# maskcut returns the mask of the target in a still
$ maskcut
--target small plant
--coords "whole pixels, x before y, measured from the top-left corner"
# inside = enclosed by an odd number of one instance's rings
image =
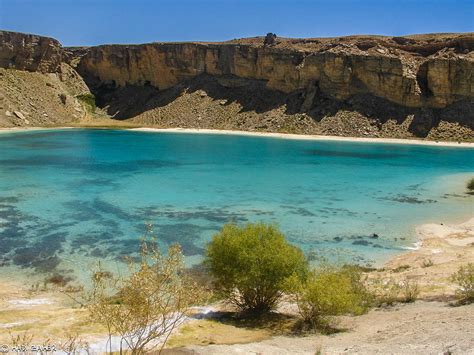
[[[430,267],[434,265],[434,263],[432,259],[428,258],[429,259],[424,259],[422,262],[422,267],[425,268]]]
[[[399,301],[399,296],[402,289],[400,285],[395,280],[391,279],[387,280],[377,279],[373,281],[373,286],[375,298],[375,304],[380,307],[383,306],[391,306],[395,304],[395,303]]]
[[[401,302],[407,303],[411,303],[416,301],[420,292],[419,286],[417,282],[411,281],[410,279],[406,278],[405,280],[401,282],[401,291],[402,295]]]
[[[474,263],[470,263],[460,267],[457,272],[452,275],[452,281],[458,285],[458,289],[456,291],[456,296],[460,304],[469,304],[474,302]]]
[[[54,274],[47,278],[45,281],[46,284],[52,284],[56,286],[63,287],[67,285],[72,279],[71,277],[63,275],[58,273],[54,273]]]
[[[466,186],[470,193],[474,193],[474,178],[472,178],[467,182]]]
[[[231,303],[243,311],[258,315],[268,312],[275,308],[283,294],[287,280],[292,276],[298,280],[305,278],[307,271],[307,262],[303,253],[300,249],[288,243],[284,236],[274,225],[256,224],[248,224],[241,227],[234,224],[226,224],[221,231],[213,237],[207,248],[205,262],[214,278],[216,290]]]
[[[391,271],[395,272],[393,273],[397,273],[405,271],[411,268],[410,267],[410,266],[405,264],[403,265],[401,265]]]
[[[33,335],[29,334],[26,330],[22,335],[18,334],[14,335],[13,333],[9,331],[9,333],[11,344],[14,347],[20,348],[24,348],[28,349],[32,343],[33,337]]]
[[[66,338],[58,344],[59,349],[68,354],[78,354],[83,353],[90,354],[90,348],[89,343],[81,339],[78,334],[67,333]]]
[[[91,111],[91,112],[95,112],[96,108],[96,98],[92,93],[89,93],[85,94],[77,95],[76,98],[87,106],[87,109]]]
[[[298,308],[303,321],[312,329],[319,329],[324,330],[328,328],[332,316],[335,316],[348,313],[358,315],[367,311],[370,307],[372,303],[372,295],[367,289],[361,273],[358,269],[350,267],[344,267],[340,268],[332,266],[327,266],[311,272],[305,281],[299,283],[295,291]]]

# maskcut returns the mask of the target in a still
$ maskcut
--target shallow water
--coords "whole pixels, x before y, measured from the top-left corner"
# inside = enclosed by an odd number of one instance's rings
[[[70,270],[82,277],[95,260],[119,260],[137,250],[146,223],[152,223],[162,245],[177,242],[181,243],[189,264],[200,261],[206,241],[227,222],[267,221],[279,224],[290,240],[310,252],[362,262],[380,261],[414,244],[416,225],[428,222],[460,222],[473,215],[473,197],[465,194],[465,183],[474,171],[474,149],[406,145],[294,140],[241,136],[138,132],[115,130],[77,130],[44,131],[0,134],[0,266],[0,273],[13,272],[20,269],[34,274]]]

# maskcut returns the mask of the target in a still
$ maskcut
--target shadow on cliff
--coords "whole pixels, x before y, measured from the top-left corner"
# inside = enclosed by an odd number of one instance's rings
[[[265,81],[238,78],[233,76],[219,76],[201,75],[166,90],[159,90],[148,83],[142,86],[129,86],[118,88],[112,84],[99,86],[93,90],[96,95],[98,106],[104,109],[109,115],[118,120],[123,120],[132,118],[146,112],[169,105],[183,95],[196,94],[211,98],[213,104],[223,106],[237,103],[240,107],[240,113],[253,111],[260,115],[280,107],[285,114],[292,115],[304,112],[317,123],[326,117],[331,117],[341,114],[360,114],[380,129],[387,121],[391,120],[415,136],[422,138],[427,136],[432,128],[437,127],[441,121],[456,123],[474,131],[474,101],[468,101],[458,102],[444,109],[410,108],[395,104],[387,100],[370,95],[357,95],[345,101],[338,101],[320,94],[316,87],[314,97],[308,100],[307,91],[301,90],[288,94],[267,89]],[[196,105],[187,109],[199,115],[200,110],[205,110],[206,106]]]
[[[321,96],[315,98],[308,114],[318,122],[324,118],[334,116],[341,112],[356,113],[361,115],[369,120],[380,129],[382,125],[391,120],[399,126],[404,126],[406,131],[420,138],[426,138],[433,128],[437,128],[441,121],[460,125],[470,130],[474,130],[474,101],[459,101],[443,109],[427,108],[412,108],[398,105],[387,100],[371,95],[356,95],[346,101],[338,101]]]
[[[286,113],[291,114],[298,113],[301,105],[301,93],[287,94],[267,89],[265,81],[238,78],[234,76],[226,76],[216,77],[208,75],[200,75],[188,81],[178,84],[172,88],[160,91],[148,83],[142,86],[128,86],[117,88],[112,85],[102,85],[93,90],[97,98],[97,105],[102,108],[115,119],[122,120],[134,117],[142,113],[159,107],[163,107],[173,102],[178,98],[186,94],[192,94],[198,92],[205,93],[205,95],[223,106],[238,103],[241,107],[241,112],[255,111],[257,113],[263,113],[282,106],[286,104]]]

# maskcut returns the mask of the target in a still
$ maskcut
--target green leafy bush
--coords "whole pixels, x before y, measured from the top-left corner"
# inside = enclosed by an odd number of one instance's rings
[[[360,270],[354,267],[323,267],[310,273],[309,277],[305,281],[301,282],[295,290],[296,298],[299,311],[305,323],[309,325],[312,329],[320,328],[324,329],[328,327],[331,317],[344,314],[353,314],[358,315],[367,311],[370,307],[372,303],[373,297],[366,286]]]
[[[91,112],[94,112],[96,109],[96,98],[93,94],[89,93],[85,94],[77,95],[76,98],[80,101],[84,103]]]
[[[285,289],[288,280],[291,276],[297,280],[304,279],[307,273],[307,262],[303,253],[300,249],[290,244],[276,226],[259,223],[240,226],[233,224],[226,224],[221,231],[213,237],[207,248],[205,261],[215,281],[216,289],[230,302],[243,311],[259,314],[267,312],[275,308]]]
[[[468,304],[474,302],[474,263],[470,263],[460,267],[457,272],[452,275],[452,279],[458,286],[456,293],[457,298],[461,304]]]

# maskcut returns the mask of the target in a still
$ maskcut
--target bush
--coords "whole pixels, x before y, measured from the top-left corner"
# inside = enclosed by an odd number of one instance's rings
[[[402,296],[401,301],[405,303],[411,303],[416,301],[420,292],[419,286],[417,282],[411,281],[407,278],[403,281],[402,280],[401,286]]]
[[[83,94],[76,96],[77,99],[84,103],[91,112],[94,112],[96,109],[96,98],[93,94],[89,93],[85,94]]]
[[[379,279],[373,280],[374,295],[375,301],[375,305],[379,307],[384,306],[391,306],[398,302],[409,303],[416,301],[420,292],[419,284],[418,283],[407,278],[399,282],[391,278],[387,280]]]
[[[302,251],[298,248],[289,244],[282,233],[274,225],[256,224],[248,224],[242,227],[232,224],[225,225],[221,231],[213,237],[207,248],[205,262],[215,280],[215,287],[228,301],[236,306],[241,310],[257,314],[265,313],[275,308],[283,293],[288,278],[292,276],[298,280],[303,279],[307,272],[307,262]]]
[[[474,178],[471,178],[468,182],[466,186],[467,188],[470,192],[474,192]]]
[[[387,280],[377,279],[373,281],[373,285],[375,298],[375,303],[377,307],[386,306],[391,306],[395,304],[395,303],[399,301],[399,296],[402,290],[402,287],[395,280],[391,279]]]
[[[432,259],[428,258],[429,259],[424,259],[422,262],[422,267],[425,268],[430,267],[434,265],[434,263]]]
[[[204,299],[202,289],[185,275],[184,261],[181,249],[178,245],[171,246],[165,256],[161,254],[156,244],[143,242],[140,258],[135,262],[132,258],[129,262],[129,272],[126,276],[113,274],[100,268],[92,274],[92,288],[86,295],[86,304],[92,320],[105,326],[109,336],[109,346],[112,334],[118,334],[120,341],[120,354],[124,343],[134,353],[143,353],[160,338],[163,342],[163,346],[174,328],[183,321],[191,306]]]
[[[474,263],[470,263],[460,267],[457,272],[452,275],[452,279],[458,286],[456,293],[457,298],[461,304],[468,304],[474,302]]]
[[[313,271],[305,281],[300,283],[299,287],[295,290],[298,308],[304,322],[314,329],[319,328],[324,329],[328,327],[331,316],[335,316],[349,313],[358,315],[367,311],[370,307],[372,303],[372,295],[368,290],[362,277],[362,273],[357,268],[351,267],[344,267],[340,268],[330,267],[325,267],[321,269]]]

